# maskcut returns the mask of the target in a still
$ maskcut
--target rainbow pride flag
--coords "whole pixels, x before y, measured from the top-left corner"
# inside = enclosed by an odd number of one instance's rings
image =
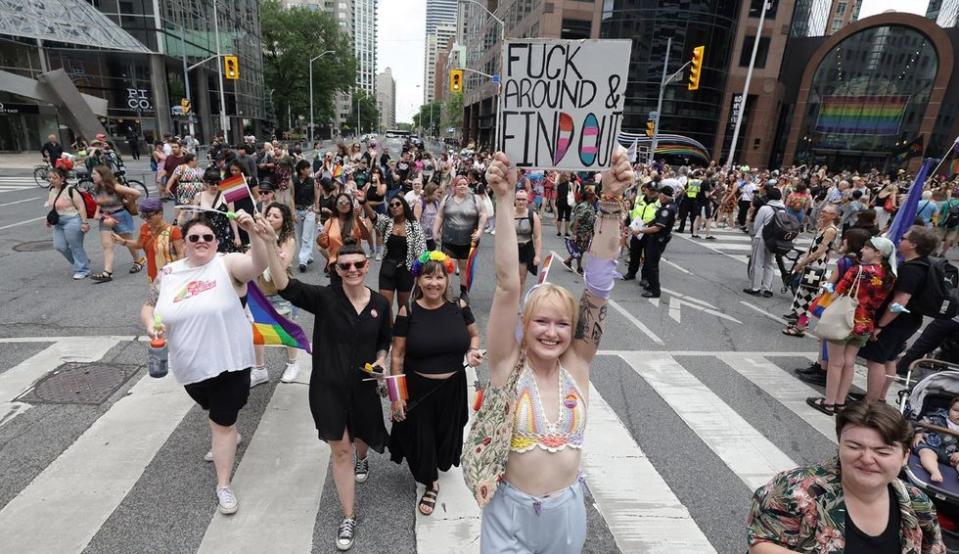
[[[311,346],[302,329],[297,325],[276,312],[273,306],[253,282],[248,282],[248,301],[247,306],[253,317],[253,326],[254,344],[269,346],[284,346],[302,349],[311,354]]]
[[[959,174],[959,158],[952,160],[947,169],[947,178],[951,178]]]
[[[409,396],[407,386],[406,374],[400,374],[384,377],[389,398],[391,401],[404,400],[408,400]]]
[[[232,176],[225,179],[220,182],[220,191],[224,199],[228,202],[235,202],[247,198],[251,198],[252,196],[244,176],[241,174]]]
[[[862,135],[893,135],[899,132],[900,124],[910,98],[906,95],[889,95],[885,96],[829,96],[823,97],[814,131],[824,133]]]
[[[475,265],[478,252],[477,242],[471,242],[471,249],[470,249],[465,270],[465,275],[463,279],[463,284],[469,292],[475,277]]]

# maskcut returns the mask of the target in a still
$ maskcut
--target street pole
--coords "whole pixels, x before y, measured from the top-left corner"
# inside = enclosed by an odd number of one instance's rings
[[[193,107],[192,103],[189,78],[188,73],[187,60],[185,48],[185,28],[181,27],[181,48],[183,71],[185,83],[185,93],[188,104],[190,108],[190,111],[187,115],[190,134],[193,138],[196,138],[192,112]]]
[[[314,142],[314,118],[313,95],[313,73],[312,66],[314,61],[328,54],[335,52],[331,50],[327,50],[322,53],[310,59],[309,68],[310,109],[310,124],[309,143],[311,149]]]
[[[357,122],[356,137],[360,137],[359,136],[361,132],[360,117],[360,108],[361,110],[360,104],[359,89],[357,89],[357,95],[356,93],[357,101]]]
[[[484,5],[476,0],[460,0],[461,3],[468,3],[480,7],[492,19],[500,26],[500,51],[499,55],[500,61],[500,82],[497,86],[497,96],[495,122],[495,136],[493,142],[494,150],[501,150],[502,146],[500,145],[501,125],[502,121],[501,114],[502,110],[500,104],[501,97],[502,77],[503,70],[502,65],[502,51],[505,41],[505,22],[497,16]]]
[[[224,85],[222,65],[223,64],[220,47],[220,38],[218,30],[217,0],[213,0],[213,19],[216,45],[217,63],[219,85],[220,107],[220,120],[221,128],[225,141],[227,141],[227,131],[228,123],[226,115]]]
[[[658,99],[656,115],[654,122],[654,131],[652,139],[651,146],[647,161],[648,164],[653,164],[656,149],[658,145],[658,137],[660,129],[660,122],[662,115],[662,107],[665,89],[667,85],[667,76],[672,37],[668,37],[665,55],[661,83]]]
[[[741,103],[737,115],[726,168],[730,168],[733,164],[742,122],[745,113],[751,79],[756,59],[766,13],[771,2],[764,1],[752,50],[744,86]]]

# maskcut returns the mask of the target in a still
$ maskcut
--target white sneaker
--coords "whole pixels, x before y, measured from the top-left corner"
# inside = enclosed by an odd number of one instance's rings
[[[250,389],[260,384],[265,383],[269,381],[269,376],[267,370],[263,367],[254,367],[251,372],[250,381]]]
[[[288,362],[280,380],[284,383],[291,383],[295,380],[298,375],[299,369],[299,364],[295,361],[293,362]]]
[[[375,261],[382,261],[382,254],[381,252],[377,252],[375,256]]]
[[[496,231],[494,228],[490,233],[490,235],[494,235],[494,236],[496,235]]]
[[[78,272],[77,272],[72,275],[73,280],[80,280],[84,279],[88,277],[88,273]]]
[[[228,515],[236,513],[238,509],[238,501],[230,486],[225,487],[218,487],[216,490],[216,494],[218,501],[218,508],[220,512],[225,515]]]
[[[209,450],[204,456],[204,461],[209,462],[213,462],[213,455],[212,450]],[[242,435],[238,433],[237,434],[237,446],[239,446],[242,442]]]

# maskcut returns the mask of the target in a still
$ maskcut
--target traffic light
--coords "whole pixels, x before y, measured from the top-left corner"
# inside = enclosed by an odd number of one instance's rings
[[[191,105],[189,100],[185,98],[184,98],[180,100],[180,105],[183,111],[183,115],[189,114],[191,109]]]
[[[450,92],[462,92],[463,88],[463,73],[464,73],[462,69],[454,69],[450,70],[449,79],[449,88]]]
[[[692,58],[690,64],[690,69],[688,85],[688,90],[694,91],[699,89],[705,46],[701,45],[692,49]]]
[[[646,126],[646,136],[651,138],[655,135],[656,125],[655,121],[648,120]]]
[[[239,77],[238,64],[238,60],[237,56],[228,55],[223,57],[224,69],[224,78],[230,80],[237,80]]]

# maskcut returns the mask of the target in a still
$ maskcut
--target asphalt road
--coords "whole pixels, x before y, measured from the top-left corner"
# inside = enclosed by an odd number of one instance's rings
[[[152,393],[150,377],[143,378],[146,355],[137,313],[147,289],[144,275],[128,275],[129,254],[118,251],[115,280],[106,284],[70,280],[70,267],[52,247],[42,220],[42,191],[35,187],[0,192],[0,468],[0,551],[6,539],[40,552],[37,535],[60,540],[60,551],[135,552],[253,551],[250,545],[271,535],[271,525],[254,521],[231,526],[214,509],[212,466],[200,460],[210,440],[203,411],[183,402],[183,391],[171,386],[167,396]],[[789,369],[806,365],[818,346],[813,340],[784,337],[775,318],[786,311],[791,300],[782,295],[760,300],[740,293],[745,284],[744,234],[736,231],[719,233],[719,240],[705,244],[679,235],[668,245],[662,270],[665,293],[657,303],[642,298],[636,282],[618,282],[600,354],[593,363],[590,417],[584,461],[589,519],[588,552],[742,552],[745,548],[744,523],[752,490],[780,470],[829,457],[835,450],[830,420],[805,406],[801,399],[816,392],[792,377]],[[282,367],[279,352],[269,351],[271,383],[255,388],[238,424],[245,437],[238,454],[238,481],[277,484],[296,475],[297,494],[262,500],[240,494],[240,512],[282,513],[275,551],[331,552],[338,519],[337,501],[325,451],[312,433],[303,384],[277,384]],[[430,519],[415,516],[416,490],[405,466],[394,465],[385,454],[373,456],[371,479],[356,490],[360,521],[355,552],[476,552],[477,512],[456,475],[443,482],[437,513]],[[99,403],[15,401],[32,383],[68,361],[98,361],[129,372]],[[61,465],[77,457],[115,428],[131,459],[113,475],[104,476],[110,487],[95,487],[98,462],[87,473],[71,473]],[[493,289],[492,236],[484,235],[471,303],[484,332]],[[161,407],[142,421],[114,421],[132,401]],[[578,293],[581,279],[556,263],[549,279]],[[288,431],[273,436],[282,440],[270,463],[263,465],[265,445],[274,424]],[[544,247],[559,254],[564,249],[547,216]],[[103,264],[97,237],[88,236],[85,243],[96,270]],[[311,283],[327,282],[314,266],[299,278]],[[71,502],[81,503],[89,517],[67,518]],[[101,444],[91,450],[108,467],[109,449]],[[50,517],[22,523],[31,508]],[[366,283],[375,287],[379,264],[373,263]],[[287,437],[305,421],[307,430],[296,439]],[[43,505],[53,489],[63,502]],[[317,500],[301,509],[297,503],[313,493]],[[299,318],[309,336],[313,317]],[[72,479],[49,489],[62,473]],[[4,535],[9,529],[21,529],[23,536]],[[295,537],[302,547],[286,548]]]

